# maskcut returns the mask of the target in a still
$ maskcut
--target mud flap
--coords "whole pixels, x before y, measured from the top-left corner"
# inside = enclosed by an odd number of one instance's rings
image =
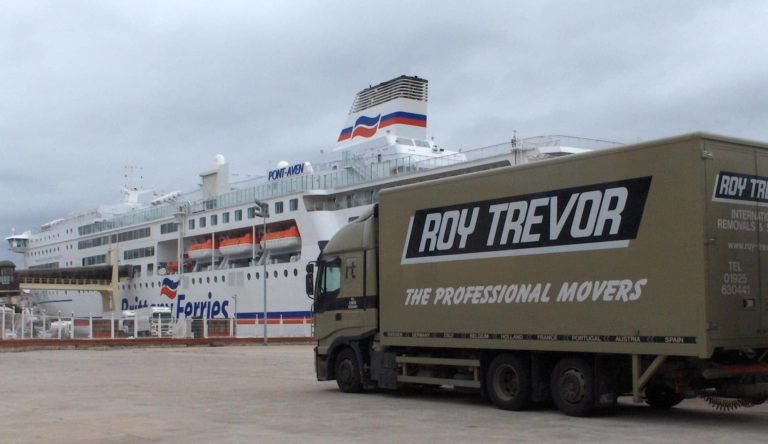
[[[371,354],[371,379],[377,382],[377,387],[385,389],[397,389],[397,380],[396,357],[396,353],[386,352],[379,352],[373,351]]]

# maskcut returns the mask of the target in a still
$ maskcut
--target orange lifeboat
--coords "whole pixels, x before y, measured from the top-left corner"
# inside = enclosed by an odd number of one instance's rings
[[[229,256],[234,256],[252,254],[254,250],[254,239],[252,233],[248,233],[243,236],[225,239],[220,242],[219,249],[222,255]],[[256,246],[256,252],[259,252],[261,248],[259,243]]]
[[[214,245],[212,240],[208,240],[200,243],[191,244],[189,248],[187,253],[190,259],[195,260],[202,260],[209,259],[213,256],[218,258],[219,252],[219,244]]]
[[[262,238],[261,243],[262,248],[265,248],[269,253],[276,254],[286,253],[300,250],[301,246],[301,240],[298,228],[294,225],[286,229],[277,231],[269,232]]]
[[[166,269],[166,274],[173,274],[178,273],[179,265],[178,266],[178,261],[172,261],[167,264]],[[192,263],[189,261],[184,261],[184,271],[190,271],[192,268]]]

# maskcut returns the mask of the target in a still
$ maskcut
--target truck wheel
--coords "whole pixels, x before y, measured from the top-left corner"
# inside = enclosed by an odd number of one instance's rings
[[[496,407],[506,410],[522,410],[530,406],[531,400],[531,370],[528,361],[518,356],[509,354],[499,354],[491,363],[488,369],[485,380],[488,396]]]
[[[583,417],[590,416],[594,410],[594,376],[592,367],[588,361],[582,358],[573,357],[561,359],[554,368],[551,378],[551,387],[552,399],[560,411],[569,416]]]
[[[345,348],[337,355],[335,362],[335,375],[337,384],[341,391],[348,393],[358,393],[362,391],[362,383],[360,373],[360,367],[355,352],[350,348]]]
[[[645,402],[654,409],[668,409],[677,405],[683,400],[683,396],[675,392],[673,388],[665,384],[651,384],[646,387],[645,392],[646,397]]]

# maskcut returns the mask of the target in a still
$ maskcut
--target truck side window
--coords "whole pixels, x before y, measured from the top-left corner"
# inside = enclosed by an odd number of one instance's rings
[[[315,311],[320,312],[331,309],[333,302],[338,295],[340,290],[341,276],[341,260],[337,257],[322,262],[320,266],[319,293],[317,297]]]

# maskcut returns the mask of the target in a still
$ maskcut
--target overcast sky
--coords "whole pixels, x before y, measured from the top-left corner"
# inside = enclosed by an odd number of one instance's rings
[[[520,137],[559,134],[632,142],[701,130],[768,142],[768,1],[416,1],[121,1],[0,1],[0,235],[38,228],[42,223],[118,200],[125,165],[142,167],[145,186],[164,192],[195,189],[199,172],[212,168],[215,154],[225,154],[235,180],[262,174],[279,161],[312,161],[334,146],[356,91],[406,73],[429,79],[429,132],[443,148],[478,147],[510,139],[515,129]],[[2,244],[0,257],[22,262]]]

